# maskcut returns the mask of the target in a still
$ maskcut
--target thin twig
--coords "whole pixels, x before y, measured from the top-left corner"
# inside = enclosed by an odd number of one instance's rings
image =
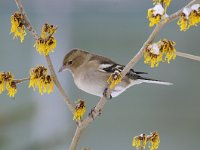
[[[67,105],[72,113],[73,114],[74,112],[75,105],[74,107],[74,105],[70,100],[68,96],[65,92],[60,83],[61,82],[59,82],[54,69],[52,63],[52,62],[49,55],[48,55],[45,57],[50,70],[51,74],[54,79],[54,82],[58,89],[60,93],[64,98],[64,100]]]
[[[74,105],[71,101],[68,96],[65,92],[57,78],[54,68],[52,64],[52,62],[49,55],[45,56],[48,66],[50,70],[51,76],[54,78],[54,82],[62,96],[64,97],[64,100],[65,102],[69,108],[72,114],[73,114],[74,110]],[[36,40],[40,38],[40,37],[37,33],[36,31],[31,24],[31,23],[28,18],[23,6],[20,0],[15,0],[17,6],[19,10],[23,16],[25,22],[24,24],[26,28],[27,28],[29,32],[35,39]]]
[[[83,131],[84,131],[83,128],[77,127],[73,138],[70,146],[69,150],[76,150],[77,148],[78,143],[80,139],[80,137]]]
[[[157,35],[164,26],[168,23],[176,19],[177,19],[181,12],[182,12],[183,8],[179,10],[178,11],[171,15],[166,19],[162,20],[155,28],[148,38],[146,42],[144,43],[142,47],[139,51],[131,60],[125,67],[123,71],[121,73],[123,78],[135,64],[141,59],[143,55],[143,51],[146,49],[147,45],[151,43],[156,37]],[[83,131],[93,120],[93,118],[95,119],[98,115],[100,111],[102,111],[103,108],[106,103],[106,97],[101,97],[95,108],[93,113],[93,117],[88,116],[87,118],[83,120],[77,129],[81,127]],[[70,146],[70,150],[76,150],[80,136],[80,132],[75,132],[75,134]],[[184,7],[187,7],[199,1],[200,0],[193,0]],[[107,95],[110,95],[111,91],[108,87]],[[77,146],[72,146],[72,145],[76,145]]]
[[[25,78],[21,79],[14,79],[14,82],[17,84],[22,83],[22,82],[30,80],[30,78]]]
[[[35,30],[32,26],[27,16],[23,6],[20,0],[15,0],[17,6],[19,10],[23,16],[24,20],[24,24],[27,29],[33,37],[37,40],[39,37],[39,36]]]
[[[190,59],[198,61],[200,61],[200,56],[197,56],[185,53],[178,51],[177,50],[176,55],[181,57]]]

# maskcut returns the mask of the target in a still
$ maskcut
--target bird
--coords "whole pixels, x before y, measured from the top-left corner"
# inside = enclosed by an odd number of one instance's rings
[[[71,50],[64,56],[61,67],[58,72],[62,72],[67,70],[70,71],[73,77],[75,85],[84,92],[100,97],[104,96],[105,91],[108,85],[107,81],[110,76],[116,71],[120,72],[124,69],[125,65],[121,65],[110,59],[106,57],[96,54],[83,50],[76,48],[75,48]],[[151,83],[165,85],[172,85],[172,83],[145,77],[144,76],[147,72],[141,72],[133,70],[135,69],[130,69],[130,71],[123,78],[120,83],[115,86],[115,88],[111,91],[110,98],[118,96],[129,88],[135,85],[143,83]]]

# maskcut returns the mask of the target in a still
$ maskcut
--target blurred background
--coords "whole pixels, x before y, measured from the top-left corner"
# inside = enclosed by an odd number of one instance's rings
[[[148,66],[144,64],[142,59],[135,67],[135,70],[148,72],[150,77],[175,83],[173,86],[169,86],[146,84],[138,85],[130,89],[126,92],[108,102],[103,111],[101,116],[92,123],[83,134],[80,142],[78,148],[88,147],[94,150],[132,150],[132,137],[142,133],[148,133],[155,130],[159,131],[161,140],[160,149],[165,150],[171,149],[178,150],[199,149],[200,121],[200,82],[199,78],[200,70],[200,63],[195,61],[190,60],[177,57],[177,59],[169,64],[160,64],[158,68],[152,69]],[[21,0],[34,27],[39,33],[43,24],[47,22],[51,24],[58,25],[59,28],[55,35],[57,39],[57,47],[51,56],[56,72],[60,66],[64,55],[72,48],[79,48],[103,55],[107,56],[120,63],[125,64],[132,58],[141,47],[153,29],[148,27],[148,21],[146,18],[146,13],[148,8],[152,7],[152,0],[122,0],[53,0]],[[76,126],[68,109],[56,88],[53,94],[40,96],[38,92],[28,88],[28,83],[23,83],[18,86],[18,91],[14,99],[8,97],[5,92],[0,97],[0,150],[67,150],[75,131]],[[17,10],[14,0],[0,0],[0,71],[11,71],[17,79],[28,77],[30,68],[40,64],[47,66],[44,58],[38,54],[33,46],[34,40],[28,33],[22,45],[19,41],[19,39],[13,40],[10,34],[10,15]],[[162,38],[167,38],[177,42],[177,50],[190,53],[196,55],[200,55],[199,41],[200,37],[200,32],[199,27],[191,28],[186,32],[180,32],[176,22],[167,25],[162,31],[157,39]],[[86,99],[88,112],[98,102],[99,98],[94,96],[89,95],[79,90],[74,84],[71,76],[69,72],[65,72],[58,75],[60,81],[72,100],[82,99]],[[178,1],[173,1],[168,10],[168,15],[185,5],[190,0],[180,0]]]

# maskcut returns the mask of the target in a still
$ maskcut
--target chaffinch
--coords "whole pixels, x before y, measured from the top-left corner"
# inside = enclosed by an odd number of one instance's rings
[[[108,84],[107,81],[111,74],[112,74],[116,71],[121,72],[125,66],[119,64],[106,57],[95,54],[79,49],[73,49],[68,53],[66,54],[63,60],[62,65],[59,71],[60,72],[64,71],[65,70],[69,70],[71,73],[73,77],[75,83],[78,88],[86,92],[87,93],[101,97],[102,97]],[[125,91],[125,90],[134,85],[144,83],[151,83],[167,85],[171,85],[172,83],[162,81],[144,77],[141,76],[144,74],[148,74],[144,72],[138,72],[131,69],[122,80],[112,91],[110,97],[115,97],[119,95]]]

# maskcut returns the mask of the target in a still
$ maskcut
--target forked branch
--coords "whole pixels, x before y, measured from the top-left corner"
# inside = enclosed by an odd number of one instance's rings
[[[56,75],[51,59],[49,55],[48,55],[46,56],[45,56],[48,66],[50,70],[51,76],[53,77],[55,85],[56,85],[60,93],[63,97],[65,102],[69,108],[69,109],[73,115],[74,109],[75,108],[73,103],[65,92],[60,83]],[[23,16],[24,20],[24,24],[27,29],[32,36],[33,36],[35,40],[39,39],[40,37],[37,33],[36,31],[31,24],[31,23],[28,18],[23,6],[20,0],[15,0],[17,6],[19,10]]]
[[[123,78],[135,64],[141,59],[143,55],[143,51],[146,49],[147,45],[154,41],[154,40],[163,27],[168,23],[178,18],[183,9],[184,8],[182,8],[164,20],[163,20],[158,24],[150,35],[147,40],[143,45],[142,47],[138,52],[129,62],[125,67],[123,71],[121,73]],[[73,139],[70,146],[70,150],[76,150],[77,145],[79,140],[76,138],[80,138],[80,136],[76,134],[79,134],[78,130],[84,130],[93,120],[93,119],[97,117],[99,113],[103,109],[107,99],[106,97],[101,97],[101,98],[97,104],[94,110],[93,117],[88,116],[87,118],[83,120],[81,124],[77,128]],[[184,7],[186,7],[190,6],[195,3],[199,2],[200,0],[193,0]],[[109,87],[106,95],[110,95],[111,91]],[[177,55],[183,57],[183,55],[182,53],[182,56],[180,52],[177,52]],[[187,56],[185,55],[184,55],[185,58]],[[187,58],[189,58],[188,56]]]

